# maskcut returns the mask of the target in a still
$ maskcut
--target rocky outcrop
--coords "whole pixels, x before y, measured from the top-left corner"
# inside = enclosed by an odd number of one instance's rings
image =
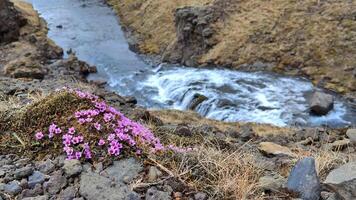
[[[20,35],[20,27],[26,23],[26,21],[20,16],[18,12],[14,7],[13,3],[8,0],[0,0],[0,44],[2,43],[6,43],[11,42],[17,40]]]
[[[310,109],[311,113],[318,115],[326,115],[329,111],[333,109],[334,102],[333,97],[332,95],[316,91],[312,96],[310,102]]]

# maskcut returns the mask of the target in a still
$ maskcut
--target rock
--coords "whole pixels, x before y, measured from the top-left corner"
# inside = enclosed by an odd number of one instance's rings
[[[49,180],[50,181],[45,182],[43,186],[44,186],[44,190],[50,194],[55,194],[59,192],[60,190],[66,186],[67,182],[66,178],[64,177],[60,171],[57,171],[53,173]]]
[[[15,9],[13,4],[11,1],[7,0],[1,0],[0,3],[0,43],[8,43],[14,41],[18,39],[20,35],[20,29],[26,22],[20,15],[16,9]]]
[[[320,92],[317,91],[316,93],[315,91],[311,98],[310,103],[310,110],[313,114],[320,115],[326,115],[329,111],[333,109],[334,100],[332,95]]]
[[[72,177],[78,175],[82,172],[83,169],[81,164],[80,161],[76,160],[65,160],[64,163],[63,169],[65,174],[69,177]]]
[[[162,176],[162,172],[154,166],[151,166],[149,169],[149,171],[147,175],[148,176],[148,180],[149,182],[153,182],[157,180],[158,178]]]
[[[14,180],[15,181],[12,181],[4,186],[4,192],[7,193],[11,194],[12,195],[16,195],[20,193],[22,189],[20,186],[20,183],[18,181]]]
[[[80,177],[80,187],[79,192],[82,197],[83,197],[87,200],[98,200],[96,199],[105,200],[125,200],[131,198],[133,198],[133,196],[137,196],[135,192],[130,191],[127,186],[119,186],[111,183],[113,182],[108,178],[99,175],[94,173],[82,173]]]
[[[0,177],[2,177],[6,174],[5,171],[0,168]]]
[[[16,78],[24,78],[39,79],[43,79],[46,74],[46,71],[44,70],[44,66],[33,59],[32,58],[24,57],[25,58],[21,58],[13,60],[6,64],[4,67],[5,74],[11,77]]]
[[[315,162],[314,158],[308,157],[297,162],[297,163],[292,169],[290,174],[288,178],[287,186],[288,190],[289,190],[298,194],[299,194],[299,197],[305,200],[318,200],[320,199],[321,187],[317,173],[315,167]]]
[[[348,129],[346,132],[346,134],[352,143],[356,143],[356,129]]]
[[[155,188],[156,187],[151,187],[151,188],[147,190],[145,198],[145,200],[168,200],[172,199],[169,193],[169,192],[160,191]]]
[[[119,184],[128,183],[138,176],[139,172],[143,170],[142,164],[140,162],[133,158],[129,158],[127,159],[122,159],[118,161],[114,161],[113,165],[104,170],[102,174],[106,175],[107,177],[115,180],[115,182]]]
[[[184,137],[192,136],[192,132],[189,127],[188,127],[184,125],[178,125],[175,130],[174,133],[180,136],[186,136]]]
[[[22,187],[24,189],[29,187],[27,179],[23,178],[20,182],[20,187]]]
[[[59,199],[64,200],[73,200],[75,198],[77,191],[73,186],[69,186],[71,187],[68,187],[60,192],[59,197]]]
[[[199,192],[195,194],[194,197],[195,200],[207,200],[208,198],[207,194],[202,192]]]
[[[294,157],[295,155],[289,148],[270,142],[261,142],[259,145],[258,149],[263,153],[267,155],[282,156],[289,156]]]
[[[264,190],[265,191],[277,191],[283,187],[286,182],[286,179],[283,177],[279,175],[274,176],[266,175],[268,176],[264,176],[259,179],[259,184],[260,188]]]
[[[351,162],[346,164],[345,164],[336,169],[332,170],[328,175],[324,183],[329,184],[339,184],[348,181],[352,181],[350,180],[356,179],[356,162]]]
[[[43,190],[42,185],[38,184],[33,188],[35,189],[26,189],[22,191],[21,196],[22,198],[29,197],[33,197],[38,196],[43,194]]]
[[[41,195],[43,196],[32,197],[28,197],[21,199],[24,200],[47,200],[50,198],[46,195]]]
[[[30,188],[34,188],[36,184],[42,184],[45,180],[45,175],[42,173],[38,171],[35,171],[30,177],[29,175],[28,181],[28,185]]]
[[[54,171],[55,167],[54,163],[49,159],[45,160],[47,161],[43,161],[37,164],[39,165],[37,167],[39,171],[43,173],[48,174]]]
[[[13,173],[15,174],[13,174],[15,178],[19,180],[19,179],[26,178],[33,173],[33,168],[31,167],[25,167],[18,169]]]
[[[205,96],[197,93],[198,94],[194,94],[193,98],[188,107],[191,110],[195,110],[199,105],[200,104],[209,98]]]
[[[322,193],[321,191],[321,199],[326,200],[337,200],[338,198],[336,193],[332,193],[323,191]]]

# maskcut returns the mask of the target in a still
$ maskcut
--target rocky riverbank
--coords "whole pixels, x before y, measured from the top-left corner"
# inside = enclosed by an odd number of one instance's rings
[[[288,74],[308,77],[317,85],[355,97],[355,57],[356,52],[355,29],[356,25],[354,12],[356,5],[354,1],[317,1],[311,0],[299,2],[293,1],[276,1],[272,3],[263,1],[190,0],[170,2],[162,1],[154,1],[108,0],[120,16],[121,22],[128,34],[132,49],[147,54],[160,55],[163,61],[182,64],[189,66],[215,66],[250,71],[272,71],[284,74]]]
[[[67,59],[62,59],[62,50],[46,37],[46,25],[29,4],[17,1],[0,0],[0,15],[13,20],[0,21],[2,32],[14,34],[0,34],[0,199],[24,199],[28,200],[49,199],[158,199],[190,199],[194,200],[217,199],[292,199],[297,197],[328,200],[340,198],[347,199],[355,199],[355,176],[352,169],[355,161],[356,142],[355,129],[303,128],[284,128],[251,123],[227,123],[203,118],[192,112],[182,112],[173,110],[151,111],[138,107],[136,99],[120,96],[105,89],[104,84],[99,82],[89,82],[84,78],[90,73],[95,72],[95,67],[80,61],[73,54]],[[142,124],[151,130],[164,145],[172,145],[176,147],[191,147],[192,151],[149,153],[141,155],[133,154],[127,149],[118,157],[92,152],[97,156],[87,160],[66,160],[62,148],[62,143],[49,142],[40,143],[35,134],[40,130],[47,135],[46,127],[55,121],[65,131],[71,123],[83,134],[87,130],[80,124],[76,124],[72,113],[91,106],[86,100],[72,94],[55,90],[62,87],[75,88],[95,94],[101,100],[111,107],[111,111],[119,111],[129,118]],[[94,128],[86,136],[97,136]],[[92,146],[96,146],[96,141],[89,141]]]

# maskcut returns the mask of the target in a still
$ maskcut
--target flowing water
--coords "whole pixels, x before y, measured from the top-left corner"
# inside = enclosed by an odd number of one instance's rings
[[[122,95],[128,95],[135,96],[138,100],[139,104],[148,108],[158,108],[162,109],[171,108],[183,110],[193,108],[200,114],[209,118],[227,121],[240,121],[266,123],[274,124],[280,126],[299,124],[307,126],[318,126],[322,125],[337,126],[344,126],[356,124],[356,111],[336,97],[334,108],[328,115],[320,117],[308,115],[308,97],[315,88],[308,80],[299,78],[282,76],[268,73],[250,73],[219,69],[199,69],[180,66],[170,66],[165,64],[155,67],[148,65],[137,55],[129,50],[127,42],[114,12],[106,4],[99,0],[29,0],[47,22],[49,29],[49,37],[65,50],[72,49],[80,59],[98,67],[98,73],[88,78],[91,79],[105,79],[108,83],[108,88],[117,92]],[[199,104],[194,105],[198,97],[204,100]]]

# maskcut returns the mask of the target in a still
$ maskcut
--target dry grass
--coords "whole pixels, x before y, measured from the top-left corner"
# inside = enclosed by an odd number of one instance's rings
[[[182,155],[168,155],[160,158],[161,162],[175,173],[190,186],[196,189],[205,191],[212,197],[215,199],[262,199],[261,193],[258,192],[258,181],[263,172],[253,164],[253,156],[251,153],[240,150],[232,151],[223,150],[208,142],[205,143],[197,147],[195,151]]]

